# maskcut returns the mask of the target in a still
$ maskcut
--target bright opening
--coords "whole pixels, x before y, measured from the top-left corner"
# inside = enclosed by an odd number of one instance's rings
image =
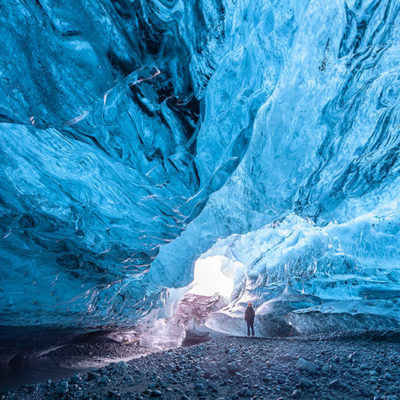
[[[188,292],[199,295],[210,296],[218,294],[228,298],[230,297],[234,288],[234,279],[235,275],[232,270],[229,270],[229,266],[226,257],[220,256],[211,256],[213,257],[201,258],[195,262],[193,288]]]

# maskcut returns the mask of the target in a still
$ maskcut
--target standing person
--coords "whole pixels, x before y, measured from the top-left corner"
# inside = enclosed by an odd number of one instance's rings
[[[250,329],[253,337],[254,337],[254,326],[255,312],[252,306],[252,304],[253,303],[249,302],[245,312],[245,316],[244,319],[246,320],[247,324],[247,335],[250,336]]]

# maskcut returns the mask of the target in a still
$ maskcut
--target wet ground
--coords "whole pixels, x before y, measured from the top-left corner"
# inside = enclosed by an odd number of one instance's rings
[[[22,385],[47,382],[48,379],[67,378],[77,373],[87,372],[94,368],[107,365],[113,361],[125,361],[165,349],[177,347],[183,341],[182,345],[187,346],[197,344],[208,340],[207,335],[197,333],[193,331],[185,331],[188,324],[203,325],[205,318],[212,312],[224,306],[220,296],[204,296],[187,294],[182,300],[176,313],[161,329],[143,326],[141,328],[146,334],[141,333],[135,328],[110,327],[106,328],[57,328],[41,326],[23,327],[0,326],[0,391],[17,388]]]
[[[88,372],[73,375],[68,379],[56,380],[37,385],[23,387],[0,395],[1,399],[98,399],[146,399],[150,398],[175,399],[275,399],[360,399],[391,400],[400,399],[400,337],[398,333],[357,332],[353,334],[337,334],[326,336],[306,338],[280,338],[264,339],[241,337],[221,337],[202,344],[152,354],[126,362],[120,362]]]
[[[131,329],[58,329],[42,327],[0,327],[0,392],[8,389],[17,388],[22,385],[45,382],[49,379],[68,378],[75,374],[89,371],[96,367],[107,365],[113,361],[127,360],[150,353],[150,349],[138,345],[137,333]]]

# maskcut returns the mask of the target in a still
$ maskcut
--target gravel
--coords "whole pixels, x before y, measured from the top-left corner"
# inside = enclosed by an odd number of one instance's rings
[[[363,400],[367,399],[400,400],[400,343],[395,340],[376,340],[366,337],[337,337],[331,339],[320,337],[307,338],[299,337],[282,339],[278,338],[264,339],[241,337],[221,337],[202,344],[152,354],[126,362],[114,363],[87,373],[72,375],[69,379],[55,380],[40,384],[24,386],[0,395],[0,400],[105,400],[109,399],[140,400],[155,398],[182,400],[209,399],[217,400],[264,399],[328,399]]]

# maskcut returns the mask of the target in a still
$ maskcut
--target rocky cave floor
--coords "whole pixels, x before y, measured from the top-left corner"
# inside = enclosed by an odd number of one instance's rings
[[[171,399],[276,399],[400,399],[400,342],[398,334],[379,336],[368,334],[341,335],[337,334],[329,337],[295,338],[277,338],[267,339],[240,337],[219,337],[195,346],[178,348],[137,358],[126,363],[122,361],[88,372],[75,375],[67,379],[62,379],[34,385],[26,385],[18,389],[2,393],[0,399],[64,399],[146,399],[150,398]]]

